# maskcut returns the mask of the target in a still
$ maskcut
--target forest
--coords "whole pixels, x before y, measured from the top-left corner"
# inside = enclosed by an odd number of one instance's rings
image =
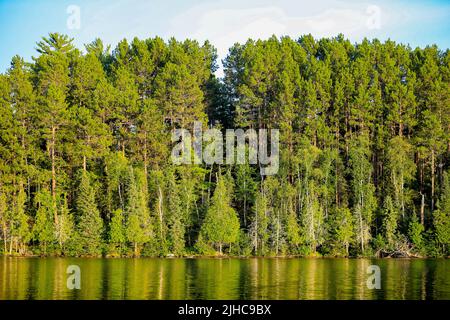
[[[156,38],[123,40],[113,49],[97,39],[80,50],[67,35],[52,33],[36,44],[36,56],[29,62],[18,56],[13,57],[10,68],[0,76],[0,255],[137,257],[226,256],[447,257],[450,253],[450,51],[433,45],[416,49],[392,41],[366,40],[354,44],[341,35],[331,38],[315,39],[310,35],[252,40],[232,46],[223,62],[223,77],[216,76],[219,64],[215,48],[208,42]],[[257,164],[175,165],[171,160],[171,131],[177,128],[189,128],[198,120],[205,128],[280,129],[280,157],[278,174],[270,176],[261,175]]]

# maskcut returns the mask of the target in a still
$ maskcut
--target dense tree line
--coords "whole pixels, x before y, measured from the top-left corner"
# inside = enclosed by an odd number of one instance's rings
[[[112,51],[98,39],[87,45],[83,53],[72,45],[72,40],[61,34],[51,34],[36,45],[38,54],[30,64],[17,56],[12,59],[10,70],[0,76],[0,233],[3,253],[79,256],[155,256],[226,253],[232,255],[311,255],[354,256],[388,254],[399,252],[432,256],[447,256],[450,248],[450,50],[443,52],[435,46],[414,49],[391,41],[365,40],[355,45],[341,37],[317,40],[309,35],[295,40],[288,37],[254,41],[233,45],[224,61],[224,79],[216,79],[217,57],[215,49],[207,42],[153,39],[122,41]],[[204,127],[280,129],[280,170],[276,176],[262,176],[257,165],[174,165],[170,159],[172,128],[191,128],[194,121],[201,121]]]

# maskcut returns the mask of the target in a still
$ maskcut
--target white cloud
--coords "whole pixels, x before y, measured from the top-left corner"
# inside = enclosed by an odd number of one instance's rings
[[[240,10],[214,10],[203,13],[198,20],[197,26],[190,35],[185,35],[201,40],[210,39],[217,48],[221,56],[226,53],[229,47],[236,42],[244,42],[249,38],[265,38],[269,37],[273,34],[282,34],[286,32],[285,15],[281,9],[276,7],[269,7],[265,8],[260,8]],[[177,25],[179,20],[177,18],[174,20]]]
[[[369,36],[374,31],[368,28],[367,22],[370,17],[374,18],[373,12],[367,11],[368,4],[357,4],[350,7],[347,3],[344,8],[337,2],[328,1],[328,8],[317,10],[317,5],[312,4],[294,7],[282,7],[282,2],[279,6],[249,7],[239,8],[239,4],[227,2],[211,3],[196,6],[172,19],[169,33],[179,38],[192,38],[202,41],[208,39],[216,46],[220,58],[224,58],[229,48],[236,42],[245,42],[248,38],[259,39],[265,39],[275,34],[276,36],[287,35],[296,38],[301,35],[310,33],[316,37],[329,37],[342,33],[347,37],[353,40],[358,40],[365,36]],[[380,8],[381,13],[379,18],[386,22],[386,18]]]
[[[99,36],[106,44],[111,44],[114,48],[118,42],[125,38],[131,41],[134,37],[147,38],[155,35],[155,20],[154,16],[157,12],[158,6],[151,1],[129,0],[119,0],[115,1],[99,0],[101,1],[84,4],[81,8],[81,29],[75,34],[78,44],[81,46],[92,41]]]

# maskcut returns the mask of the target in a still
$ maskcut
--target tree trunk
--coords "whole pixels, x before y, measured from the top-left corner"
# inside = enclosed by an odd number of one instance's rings
[[[361,247],[362,252],[364,255],[364,232],[363,228],[362,213],[362,207],[361,207],[358,209],[359,213],[359,221],[360,229]]]
[[[420,221],[423,226],[424,226],[424,215],[425,199],[425,195],[421,192],[420,191],[421,199],[420,216]]]
[[[400,199],[401,204],[402,216],[403,220],[405,217],[405,211],[404,194],[404,181],[403,172],[400,178],[401,182],[400,197],[401,201]]]
[[[3,234],[4,249],[4,253],[7,254],[7,236],[6,223],[4,219],[2,224]]]
[[[258,252],[258,217],[259,215],[258,202],[256,202],[256,206],[255,223],[255,232],[254,230],[255,237],[254,241],[255,247],[255,253],[257,256]]]
[[[144,152],[143,156],[144,168],[144,177],[145,191],[147,194],[148,190],[148,168],[147,149],[147,133],[145,133],[144,144],[144,148],[143,152]]]
[[[158,190],[158,210],[160,226],[160,238],[162,241],[163,237],[163,212],[162,208],[163,202],[163,197],[161,188],[159,185]]]
[[[52,126],[51,150],[50,149],[51,155],[51,161],[52,181],[52,195],[53,203],[54,215],[54,219],[55,223],[57,223],[57,219],[56,200],[56,172],[55,155],[56,135],[56,127]]]
[[[276,255],[278,255],[279,251],[279,245],[280,229],[280,222],[279,211],[277,214],[277,223],[276,240]]]
[[[431,212],[435,211],[434,210],[434,205],[435,187],[435,154],[434,150],[432,150],[431,159]]]
[[[339,206],[339,166],[338,160],[339,158],[339,147],[338,145],[336,151],[335,170],[335,203],[338,208]],[[335,133],[338,134],[338,133],[339,132]],[[338,137],[337,138],[338,140]]]
[[[247,227],[246,213],[247,207],[247,198],[246,185],[246,181],[244,177],[244,200],[243,204],[244,206],[243,210],[244,218],[244,227]]]
[[[209,177],[208,192],[207,191],[208,202],[207,202],[209,206],[210,196],[211,191],[210,188],[212,179],[212,175],[213,167],[214,164],[211,164],[211,168],[210,170]]]
[[[6,236],[6,232],[4,232],[4,240],[3,238],[4,246],[4,253],[7,254],[7,243]]]
[[[123,211],[125,210],[125,206],[124,201],[122,195],[121,186],[119,181],[118,186],[118,191],[119,199],[121,206],[121,207]]]

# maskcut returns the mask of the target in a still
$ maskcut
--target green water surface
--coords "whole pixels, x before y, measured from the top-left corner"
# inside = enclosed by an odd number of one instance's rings
[[[328,299],[450,299],[450,259],[314,259],[292,258],[207,259],[94,259],[72,258],[18,258],[0,257],[0,300],[33,299],[139,299]],[[67,289],[67,267],[74,264],[81,268],[81,289]],[[376,265],[380,267],[381,289],[369,289],[367,285],[369,265]]]

